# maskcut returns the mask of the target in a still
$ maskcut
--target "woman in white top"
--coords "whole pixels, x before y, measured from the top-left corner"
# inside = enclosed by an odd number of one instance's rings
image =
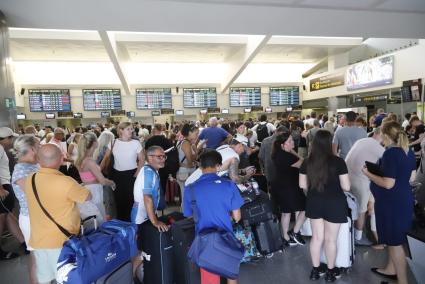
[[[113,169],[111,175],[111,179],[116,183],[116,189],[114,193],[117,212],[117,218],[124,221],[130,221],[130,216],[133,203],[133,189],[135,180],[138,173],[144,163],[144,158],[141,143],[137,140],[132,139],[134,130],[130,122],[121,122],[118,126],[118,131],[119,139],[116,139],[112,147],[112,154],[114,158]]]

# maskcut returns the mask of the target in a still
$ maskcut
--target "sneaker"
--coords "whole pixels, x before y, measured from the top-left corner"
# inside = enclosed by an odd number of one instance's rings
[[[310,279],[314,281],[314,280],[318,280],[321,277],[326,274],[326,267],[320,266],[318,267],[313,267],[313,268],[310,275]]]
[[[332,269],[327,269],[325,277],[325,281],[328,282],[333,282],[337,279],[341,277],[341,274],[339,268],[336,268],[336,267]]]
[[[287,240],[283,238],[283,247],[292,247],[297,245],[297,241],[296,243],[295,240],[291,237],[290,236],[289,240]]]
[[[306,243],[302,236],[300,232],[296,233],[291,232],[293,233],[291,235],[292,239],[298,244],[301,245],[305,245]]]

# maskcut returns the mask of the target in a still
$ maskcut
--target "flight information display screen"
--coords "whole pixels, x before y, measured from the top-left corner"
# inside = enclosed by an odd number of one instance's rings
[[[136,89],[136,105],[137,109],[157,109],[172,108],[172,97],[170,88],[161,89],[155,88],[157,89]]]
[[[233,107],[257,106],[261,105],[261,88],[257,87],[253,88],[230,88],[230,106]]]
[[[69,89],[32,89],[28,91],[30,111],[33,112],[70,111],[71,111],[71,107],[70,94]]]
[[[183,89],[183,99],[184,107],[202,108],[209,107],[216,107],[217,105],[217,97],[216,88],[187,88]]]
[[[109,110],[121,110],[122,106],[121,98],[120,89],[83,89],[83,98],[84,110],[88,111]]]
[[[288,86],[284,87],[270,88],[270,106],[288,106],[299,105],[299,87],[297,86]]]

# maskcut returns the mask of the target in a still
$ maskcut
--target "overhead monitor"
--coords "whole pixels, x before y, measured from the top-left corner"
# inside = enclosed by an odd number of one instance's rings
[[[244,87],[237,87],[233,88],[230,88],[230,106],[233,107],[238,107],[257,106],[261,105],[261,88],[259,87],[250,87],[248,88]]]
[[[151,113],[152,116],[160,116],[161,114],[162,113],[158,110],[153,110]]]
[[[206,109],[201,109],[200,112],[200,114],[207,114],[208,112],[208,110]]]
[[[252,111],[251,108],[245,108],[244,111],[244,113],[250,113]]]
[[[187,88],[183,89],[183,103],[184,107],[193,108],[217,107],[217,97],[216,88]]]
[[[26,119],[26,115],[24,114],[17,114],[17,120],[22,120]]]
[[[127,112],[127,117],[135,117],[135,112],[134,111],[131,111]]]
[[[228,114],[229,113],[229,109],[222,109],[221,112],[223,114]]]
[[[126,116],[126,111],[124,110],[111,110],[111,116]]]
[[[266,113],[271,113],[272,112],[272,108],[270,107],[266,107],[265,110]]]
[[[162,109],[166,108],[171,109],[172,107],[172,96],[170,88],[154,88],[150,89],[136,89],[136,105],[137,109]]]
[[[121,110],[122,106],[121,98],[120,89],[83,89],[83,100],[84,110],[88,111],[111,110]]]
[[[83,114],[78,112],[79,113],[74,113],[73,116],[75,118],[83,118]]]
[[[111,116],[109,111],[103,111],[105,112],[101,112],[101,117],[104,118],[109,118]]]
[[[176,110],[175,113],[177,115],[184,115],[184,111],[182,110]]]
[[[373,59],[358,63],[351,66],[346,70],[345,80],[347,89],[349,91],[366,88],[376,87],[381,86],[388,85],[393,83],[394,63],[394,56],[392,55]]]
[[[69,89],[29,89],[28,92],[30,112],[38,112],[61,111],[71,111],[71,105],[70,94]]]
[[[45,118],[48,119],[55,119],[55,113],[45,113]]]
[[[288,112],[292,111],[294,109],[291,107],[287,107],[286,110]]]
[[[299,105],[299,86],[285,86],[281,87],[271,87],[270,90],[269,96],[270,106],[292,106]]]

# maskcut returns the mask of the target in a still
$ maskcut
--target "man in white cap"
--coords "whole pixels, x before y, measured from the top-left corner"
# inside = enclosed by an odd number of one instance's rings
[[[14,209],[15,198],[11,184],[11,177],[10,160],[6,152],[13,147],[13,139],[19,134],[14,133],[13,130],[7,127],[0,127],[0,236],[2,235],[6,226],[11,234],[13,234],[18,241],[25,247],[24,238],[19,228],[16,218],[11,211]],[[18,256],[17,254],[10,252],[5,252],[0,247],[0,260],[6,260],[14,258]],[[13,164],[12,169],[13,171]]]

